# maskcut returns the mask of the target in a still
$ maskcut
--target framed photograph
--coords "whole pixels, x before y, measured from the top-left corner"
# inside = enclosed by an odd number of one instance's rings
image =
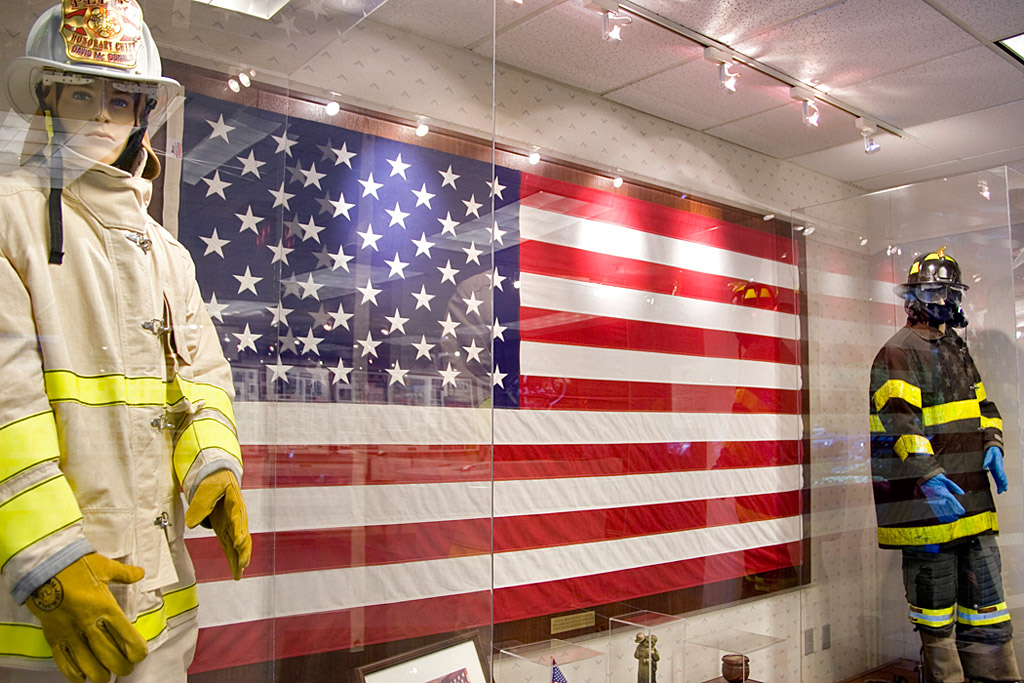
[[[384,660],[366,665],[357,669],[361,683],[488,683],[484,656],[478,634],[474,632],[401,654]]]

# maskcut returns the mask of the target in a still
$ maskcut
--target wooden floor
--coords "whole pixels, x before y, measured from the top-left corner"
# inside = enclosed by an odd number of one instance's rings
[[[916,668],[918,663],[908,660],[898,660],[872,671],[843,681],[840,683],[873,683],[877,682],[892,683],[897,675],[903,676],[908,683],[917,683],[918,679],[918,674]]]

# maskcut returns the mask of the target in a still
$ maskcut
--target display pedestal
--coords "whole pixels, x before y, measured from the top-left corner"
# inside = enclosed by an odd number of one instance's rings
[[[705,634],[688,636],[686,646],[687,671],[690,679],[707,683],[724,683],[728,680],[723,675],[722,658],[728,654],[748,658],[749,673],[744,683],[782,683],[788,668],[786,639],[765,634],[753,633],[736,629],[726,629]]]
[[[569,642],[556,639],[549,639],[540,642],[504,648],[499,651],[495,664],[495,683],[549,683],[560,680],[555,674],[554,667],[558,667],[562,677],[570,683],[603,680],[607,675],[606,653]]]
[[[608,683],[679,683],[684,680],[682,648],[685,641],[685,621],[681,618],[650,611],[637,611],[609,619],[608,648]],[[654,657],[650,656],[653,645]]]

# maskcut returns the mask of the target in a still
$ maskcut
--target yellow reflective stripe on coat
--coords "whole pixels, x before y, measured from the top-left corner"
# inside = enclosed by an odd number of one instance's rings
[[[898,398],[902,399],[918,408],[922,407],[922,398],[920,388],[901,380],[888,380],[876,391],[873,398],[876,410],[880,410],[891,398]]]
[[[884,425],[883,425],[879,416],[875,415],[870,415],[870,431],[874,433],[884,433],[885,431]]]
[[[998,531],[998,521],[995,511],[986,511],[973,516],[961,518],[951,523],[920,527],[906,527],[900,528],[878,527],[878,539],[880,544],[890,546],[914,546],[943,543],[992,530]]]
[[[980,382],[975,386],[975,391],[976,397],[978,401],[983,401],[987,399],[986,391],[982,382]]]
[[[926,437],[919,435],[904,435],[897,440],[894,446],[894,450],[901,460],[905,460],[910,454],[933,455],[934,453],[930,442]]]
[[[920,608],[910,604],[909,609],[909,619],[912,623],[924,625],[937,628],[948,625],[954,622],[954,605],[947,608],[933,609]]]
[[[169,383],[167,391],[167,403],[172,405],[186,397],[193,405],[200,401],[205,401],[205,408],[216,410],[225,416],[234,427],[235,422],[231,400],[225,390],[215,385],[193,382],[177,376]]]
[[[92,406],[123,404],[135,406],[152,405],[165,405],[167,396],[166,384],[162,378],[144,377],[132,378],[121,375],[109,375],[89,377],[78,375],[69,371],[47,371],[44,375],[47,396],[51,402],[70,401]]]
[[[994,428],[1002,431],[1003,427],[1003,422],[1001,418],[989,418],[982,416],[980,419],[981,429],[990,428]]]
[[[1005,622],[1010,621],[1010,616],[1006,602],[1002,602],[992,606],[976,609],[964,607],[958,607],[956,620],[961,623],[967,624],[971,626],[979,626]]]
[[[193,463],[200,452],[207,449],[216,449],[226,452],[241,462],[241,454],[237,437],[230,427],[215,419],[200,419],[192,422],[179,435],[174,447],[173,458],[175,470],[180,482],[184,482],[187,474]]]
[[[82,514],[69,484],[63,475],[59,474],[19,493],[0,505],[0,529],[4,529],[0,541],[0,570],[20,551],[45,537],[82,519]]]
[[[927,426],[943,424],[959,420],[975,418],[981,418],[980,405],[975,398],[927,407],[923,409],[923,423]]]
[[[0,430],[0,484],[15,475],[45,461],[58,459],[60,455],[59,446],[53,412],[47,411],[6,424]]]
[[[169,621],[198,607],[198,596],[196,585],[194,585],[165,594],[161,607],[139,615],[132,623],[147,641],[153,640],[166,629]],[[11,623],[0,623],[0,656],[10,656],[36,660],[52,658],[52,650],[44,637],[40,626],[33,624]]]

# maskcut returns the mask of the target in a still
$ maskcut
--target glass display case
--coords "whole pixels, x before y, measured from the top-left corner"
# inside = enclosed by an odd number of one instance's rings
[[[687,639],[688,679],[705,683],[739,683],[743,681],[754,683],[770,683],[784,680],[790,667],[787,660],[789,654],[785,638],[735,629],[724,629],[705,634],[691,636]]]
[[[600,680],[605,678],[607,671],[607,652],[587,646],[557,639],[547,639],[532,643],[509,646],[499,650],[495,657],[493,674],[495,683],[566,683],[572,681]]]
[[[686,667],[682,654],[686,631],[685,620],[679,617],[641,610],[608,619],[608,681],[616,683],[678,683],[684,680]]]

